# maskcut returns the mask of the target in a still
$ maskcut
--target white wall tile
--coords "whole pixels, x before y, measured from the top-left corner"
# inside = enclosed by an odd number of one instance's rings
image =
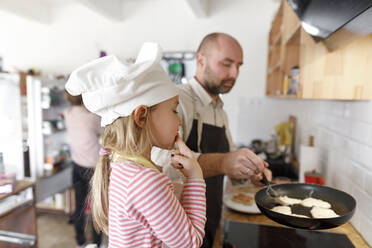
[[[343,144],[344,146],[342,150],[343,154],[347,157],[352,160],[355,159],[359,143],[358,145],[358,143],[354,141],[349,139],[345,139],[345,143]]]
[[[344,175],[350,175],[353,168],[352,164],[354,163],[354,162],[345,157],[342,153],[338,152],[332,152],[330,158],[330,159],[327,170],[326,171],[326,179],[327,185],[330,185],[335,186],[336,184],[341,186],[343,187],[339,189],[346,190],[344,189],[350,185],[346,185],[350,180],[345,181],[344,177],[346,176]],[[338,180],[342,181],[343,182],[338,182]],[[342,175],[342,178],[338,177]],[[337,175],[337,177],[334,176]]]
[[[316,125],[325,126],[327,126],[328,121],[327,116],[328,118],[328,114],[324,112],[320,112],[321,111],[317,112],[311,112],[308,114],[309,118],[308,120]]]
[[[352,163],[350,167],[351,167],[350,174],[346,174],[346,175],[350,175],[351,180],[359,187],[360,187],[362,190],[364,186],[365,174],[366,173],[367,173],[366,169],[365,169],[356,163],[354,163],[356,162]]]
[[[363,189],[362,189],[357,186],[356,186],[352,188],[352,192],[351,195],[356,199],[357,203],[357,207],[361,212],[362,213],[367,216],[371,216],[372,202],[372,197],[363,191]]]
[[[353,164],[354,162],[348,158],[347,157],[345,154],[340,154],[340,164],[342,169],[338,171],[338,173],[346,175],[350,175],[351,172],[353,168]]]
[[[344,118],[350,118],[351,112],[351,103],[345,103],[344,106]]]
[[[352,181],[346,176],[340,174],[334,173],[333,172],[332,179],[330,182],[332,184],[328,184],[327,182],[327,185],[335,188],[345,192],[351,195],[353,195],[352,185]]]
[[[329,186],[333,187],[339,190],[345,191],[345,190],[348,186],[348,182],[343,180],[344,178],[340,174],[336,173],[337,168],[333,167],[332,167],[328,169],[328,173],[326,178],[325,179],[325,184]]]
[[[372,171],[372,147],[366,146],[362,144],[358,144],[355,153],[355,160],[359,162],[365,166],[368,169]]]
[[[327,122],[325,123],[324,124],[326,128],[341,135],[346,136],[350,136],[350,131],[351,121],[348,119],[346,119],[339,117],[329,115],[327,118]]]
[[[370,217],[370,215],[367,215],[361,214],[360,221],[360,225],[357,229],[362,236],[369,245],[371,248],[372,246],[372,220]]]
[[[364,189],[367,193],[368,194],[372,197],[372,172],[367,172],[365,175]]]
[[[319,136],[316,136],[314,142],[315,140],[314,144],[315,146],[320,148],[322,149],[326,149],[326,147],[330,147],[330,143],[332,140],[333,132],[330,131],[324,128],[319,128],[318,131]]]
[[[362,215],[361,216],[360,212],[357,208],[354,213],[354,214],[350,220],[350,221],[355,229],[360,230],[361,224],[360,226]]]
[[[329,143],[330,147],[335,150],[344,152],[344,150],[343,150],[346,146],[347,138],[346,138],[343,136],[333,133],[332,132],[329,138]]]
[[[330,114],[339,117],[344,117],[345,107],[345,103],[340,101],[331,101],[333,102],[329,102],[329,107],[328,109]]]
[[[358,101],[350,103],[349,108],[350,114],[350,118],[356,120],[372,123],[372,102],[370,101]]]
[[[357,121],[353,121],[351,124],[351,137],[359,142],[366,144],[368,144],[370,140],[369,140],[372,130],[372,125],[368,123]]]

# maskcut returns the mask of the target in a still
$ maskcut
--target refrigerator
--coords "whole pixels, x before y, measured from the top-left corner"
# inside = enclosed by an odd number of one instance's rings
[[[163,68],[168,74],[172,82],[178,84],[187,83],[190,79],[194,77],[196,73],[197,64],[196,63],[196,52],[188,52],[164,52],[160,63]]]
[[[61,204],[61,196],[65,190],[72,186],[72,168],[70,164],[69,139],[64,123],[63,116],[63,112],[70,104],[63,98],[64,86],[66,82],[66,78],[56,79],[52,77],[27,76],[26,80],[27,92],[27,116],[30,176],[36,181],[36,193],[38,202],[45,201],[57,208],[63,209],[70,204],[65,202]],[[68,213],[70,209],[65,209]]]
[[[0,153],[2,153],[4,168],[6,174],[16,174],[17,179],[23,179],[24,177],[23,143],[23,131],[22,126],[21,105],[20,82],[18,74],[0,73]]]

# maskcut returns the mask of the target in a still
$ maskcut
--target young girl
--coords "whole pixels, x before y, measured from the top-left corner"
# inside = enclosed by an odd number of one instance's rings
[[[181,122],[177,114],[178,98],[177,90],[159,64],[161,48],[156,43],[145,43],[141,49],[135,64],[125,64],[110,56],[96,60],[74,71],[66,85],[66,89],[73,95],[82,94],[84,103],[88,110],[101,116],[101,125],[106,127],[103,134],[103,148],[100,152],[101,156],[94,173],[91,185],[91,208],[96,227],[109,235],[109,247],[200,247],[204,236],[205,214],[205,185],[201,169],[193,154],[178,136],[178,129]],[[165,149],[172,149],[176,143],[177,149],[172,156],[172,163],[188,178],[184,185],[181,200],[176,199],[172,183],[150,159],[151,148],[155,146]]]

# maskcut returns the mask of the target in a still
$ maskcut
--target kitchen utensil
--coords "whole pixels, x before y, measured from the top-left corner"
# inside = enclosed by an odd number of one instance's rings
[[[311,196],[311,197],[323,200],[329,202],[331,205],[333,210],[340,216],[332,218],[323,218],[319,219],[309,218],[302,218],[278,213],[271,210],[274,206],[278,205],[274,198],[267,194],[266,187],[257,192],[255,196],[255,202],[262,213],[274,221],[292,227],[306,229],[323,229],[334,228],[347,222],[354,214],[356,206],[356,201],[352,196],[342,191],[328,187],[313,184],[293,183],[288,184],[272,185],[271,187],[282,196],[286,196],[294,198],[303,199]]]
[[[266,191],[271,197],[275,198],[280,196],[279,193],[278,193],[272,188],[270,183],[266,177],[267,176],[263,173],[262,172],[263,177],[263,181],[265,185],[267,185]]]

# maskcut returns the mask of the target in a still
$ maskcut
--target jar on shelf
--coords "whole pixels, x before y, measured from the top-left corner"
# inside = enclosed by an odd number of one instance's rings
[[[65,129],[64,117],[62,113],[58,113],[56,123],[56,127],[58,130],[62,130]]]
[[[42,87],[41,92],[41,108],[44,109],[49,109],[51,104],[51,102],[50,89],[47,87]]]
[[[290,73],[291,83],[290,90],[290,94],[297,94],[298,90],[299,78],[299,68],[298,66],[294,66],[293,68],[292,66]]]

